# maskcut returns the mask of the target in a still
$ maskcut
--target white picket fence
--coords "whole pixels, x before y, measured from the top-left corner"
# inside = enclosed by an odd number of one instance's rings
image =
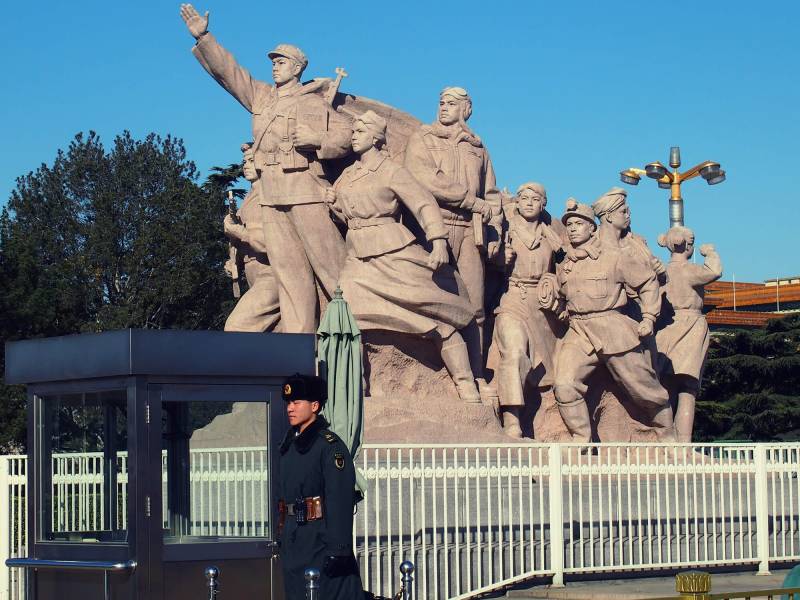
[[[766,571],[771,563],[800,561],[800,444],[597,444],[584,446],[548,444],[467,445],[366,445],[356,462],[369,484],[355,518],[354,543],[366,589],[388,596],[396,592],[399,584],[398,564],[411,559],[417,567],[414,596],[430,600],[468,598],[538,576],[558,584],[569,574],[738,565]],[[190,479],[192,506],[188,535],[259,536],[268,528],[266,452],[258,447],[192,451]],[[54,531],[85,531],[102,523],[102,461],[95,462],[97,455],[54,456]],[[25,456],[0,457],[0,558],[25,555]],[[0,599],[23,599],[19,570],[0,569]],[[125,503],[124,457],[118,457],[118,492]],[[125,510],[119,510],[119,526],[124,526]]]

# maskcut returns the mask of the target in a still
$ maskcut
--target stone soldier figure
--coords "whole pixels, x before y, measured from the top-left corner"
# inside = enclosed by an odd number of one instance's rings
[[[670,229],[658,239],[659,246],[668,248],[672,256],[667,268],[667,282],[663,289],[666,300],[674,314],[669,322],[656,333],[655,339],[658,355],[659,370],[669,389],[677,398],[675,424],[678,442],[691,442],[695,409],[695,401],[700,385],[704,363],[709,345],[709,330],[706,319],[702,313],[704,286],[720,278],[722,274],[722,263],[712,244],[706,244],[700,247],[700,252],[705,258],[704,265],[699,265],[689,262],[694,250],[694,233],[688,228],[678,226]]]
[[[330,82],[316,81],[301,85],[300,79],[308,60],[299,48],[283,43],[267,54],[272,61],[274,86],[255,79],[216,40],[208,30],[208,14],[200,16],[191,4],[182,4],[181,14],[190,32],[197,40],[192,52],[208,73],[252,114],[253,148],[255,166],[259,174],[259,201],[263,208],[266,247],[278,284],[282,332],[307,333],[316,331],[319,308],[317,281],[326,298],[332,298],[345,252],[342,238],[329,216],[324,200],[324,192],[329,183],[325,178],[322,161],[344,156],[349,150],[349,127],[324,100],[322,93]]]
[[[348,226],[347,241],[348,255],[341,272],[340,285],[361,330],[377,329],[406,333],[433,340],[440,348],[442,359],[456,386],[457,391],[462,401],[476,403],[481,401],[470,366],[467,348],[459,331],[473,321],[474,315],[464,282],[448,261],[447,242],[448,234],[434,198],[403,166],[395,163],[381,150],[386,138],[386,120],[370,110],[355,119],[351,144],[359,159],[344,171],[329,194],[332,209]],[[405,206],[420,224],[432,246],[432,252],[428,254],[399,219],[401,205]]]
[[[327,600],[351,600],[365,597],[352,545],[353,518],[355,501],[355,469],[348,448],[337,435],[329,430],[327,421],[319,414],[327,398],[327,385],[324,379],[315,376],[295,375],[286,379],[282,392],[290,428],[280,446],[278,493],[279,499],[279,539],[286,600],[306,600],[304,569],[315,568],[320,571],[320,595]]]
[[[655,272],[658,284],[665,278],[665,266],[651,251],[645,238],[631,231],[631,214],[627,199],[627,191],[618,187],[613,187],[594,202],[592,208],[599,222],[598,238],[602,244],[621,249],[633,257],[641,261]],[[635,320],[640,322],[642,318],[642,305],[636,291],[626,287],[626,292],[633,302],[628,302],[624,309],[626,314]],[[647,356],[655,367],[655,338],[651,335],[642,339],[643,347]]]
[[[237,213],[238,223],[230,215],[226,215],[224,222],[224,231],[241,256],[248,286],[248,290],[239,300],[226,321],[224,329],[228,331],[257,332],[274,331],[280,320],[279,302],[277,284],[266,252],[260,206],[258,202],[258,188],[252,186]],[[245,144],[241,147],[244,154],[243,170],[246,180],[253,182],[257,180],[253,159],[251,144]]]
[[[642,347],[641,338],[651,335],[660,307],[660,298],[654,272],[642,261],[621,250],[601,243],[593,233],[597,229],[591,207],[569,200],[562,221],[566,226],[570,244],[565,258],[558,268],[559,287],[569,319],[569,329],[560,343],[555,362],[555,379],[554,392],[560,413],[574,441],[587,443],[591,438],[591,422],[585,398],[588,377],[602,363],[635,405],[647,414],[661,441],[674,441],[673,419],[667,391],[662,387]],[[642,322],[638,323],[621,312],[627,302],[626,287],[638,294],[642,304]]]
[[[523,392],[526,381],[532,373],[538,387],[551,386],[553,376],[553,360],[557,338],[562,336],[564,328],[553,313],[543,308],[540,298],[549,286],[552,291],[552,280],[545,284],[555,271],[555,256],[562,244],[559,235],[541,220],[548,199],[544,188],[540,183],[530,182],[520,186],[508,220],[508,231],[505,241],[505,259],[510,268],[507,291],[503,294],[496,312],[494,340],[499,356],[495,376],[500,404],[502,408],[504,429],[510,436],[521,437],[520,415],[525,403]]]
[[[666,270],[662,262],[654,256],[645,239],[641,236],[631,231],[631,215],[629,206],[627,202],[627,191],[618,187],[613,187],[594,202],[592,206],[594,214],[600,222],[598,237],[602,243],[617,246],[646,262],[656,273],[659,277],[663,276]]]
[[[501,198],[496,183],[494,170],[488,152],[480,139],[466,124],[472,112],[472,103],[467,91],[459,87],[447,87],[440,93],[437,123],[423,126],[409,137],[405,152],[405,166],[433,195],[439,203],[448,233],[453,262],[464,281],[476,318],[477,331],[467,340],[473,372],[476,378],[483,382],[483,343],[485,271],[482,251],[491,259],[498,253],[502,226]],[[484,248],[483,226],[486,222],[490,224],[488,242]]]

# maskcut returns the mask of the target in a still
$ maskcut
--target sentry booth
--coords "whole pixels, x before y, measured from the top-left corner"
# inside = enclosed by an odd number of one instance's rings
[[[195,600],[208,596],[204,572],[211,564],[219,568],[219,587],[225,598],[283,598],[275,542],[275,449],[287,427],[280,394],[282,378],[295,372],[314,374],[314,335],[129,330],[7,343],[6,350],[6,383],[28,384],[28,453],[27,557],[8,560],[8,567],[26,569],[28,599],[100,599]]]

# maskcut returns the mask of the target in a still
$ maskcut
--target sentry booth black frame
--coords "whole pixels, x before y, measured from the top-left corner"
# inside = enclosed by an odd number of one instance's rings
[[[6,383],[28,385],[28,446],[27,557],[8,560],[8,567],[27,569],[27,600],[58,598],[162,600],[197,599],[207,595],[204,571],[210,565],[218,566],[220,591],[230,598],[254,597],[279,599],[283,597],[273,527],[258,536],[222,539],[182,537],[179,543],[164,543],[162,496],[162,447],[173,443],[177,462],[170,464],[169,489],[188,486],[188,443],[179,436],[164,435],[164,423],[177,415],[162,414],[162,406],[181,407],[183,402],[214,402],[222,400],[265,404],[267,426],[264,435],[269,473],[277,473],[275,449],[287,428],[280,392],[282,380],[292,373],[314,374],[315,366],[313,334],[264,334],[203,331],[126,330],[6,343]],[[76,539],[47,539],[48,526],[40,509],[53,493],[52,470],[49,445],[54,436],[46,424],[49,399],[79,394],[100,398],[95,409],[106,410],[104,423],[116,423],[112,406],[101,399],[113,390],[120,409],[127,412],[127,486],[124,501],[116,498],[116,479],[104,482],[110,501],[104,507],[108,523],[116,510],[127,510],[127,526],[120,539],[90,539],[75,533]],[[276,524],[274,478],[270,476],[267,513]],[[113,444],[104,444],[104,458],[116,461]],[[181,493],[167,494],[179,504],[169,508],[181,513]]]

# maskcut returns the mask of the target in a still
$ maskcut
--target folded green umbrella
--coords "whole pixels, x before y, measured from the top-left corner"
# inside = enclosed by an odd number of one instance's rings
[[[361,333],[347,302],[343,299],[341,290],[337,287],[333,298],[328,305],[317,331],[318,340],[317,355],[319,374],[327,379],[328,389],[328,397],[323,413],[330,424],[331,428],[346,444],[355,460],[362,443],[363,433],[363,407]],[[366,482],[360,471],[356,468],[356,484],[359,491],[363,493],[366,488]]]

